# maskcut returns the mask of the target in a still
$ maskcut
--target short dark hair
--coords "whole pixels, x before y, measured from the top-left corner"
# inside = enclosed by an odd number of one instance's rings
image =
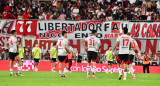
[[[126,27],[123,28],[124,34],[127,34],[128,32],[128,28]]]
[[[58,43],[56,42],[52,45],[56,45]]]
[[[92,30],[92,34],[96,33],[98,31],[96,30]]]
[[[111,47],[113,46],[108,46]]]
[[[11,33],[12,35],[16,33],[16,30],[12,30]]]
[[[62,31],[62,36],[64,36],[64,34],[68,33],[66,31]]]

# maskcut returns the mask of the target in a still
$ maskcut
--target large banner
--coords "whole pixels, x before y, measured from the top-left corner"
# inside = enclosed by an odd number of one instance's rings
[[[146,39],[160,39],[160,22],[139,22],[121,21],[67,21],[49,20],[41,20],[43,21],[37,20],[0,20],[0,34],[10,34],[11,30],[16,30],[18,35],[27,36],[36,36],[36,39],[59,39],[57,38],[61,37],[61,32],[63,31],[67,31],[68,33],[68,39],[83,39],[91,35],[91,32],[93,29],[98,31],[98,33],[97,37],[101,39],[114,39],[121,35],[122,33],[122,28],[124,27],[128,27],[129,32],[131,33],[133,38]]]
[[[77,66],[75,62],[73,62],[71,69],[71,71],[82,72],[86,72],[87,70],[86,71],[87,65],[87,63],[77,63]],[[38,70],[41,71],[51,71],[51,62],[49,61],[40,61]],[[28,61],[24,61],[22,71],[33,71],[34,61],[26,60]],[[9,70],[9,61],[4,60],[0,60],[0,70]],[[106,64],[97,64],[96,67],[96,72],[106,72],[106,71],[108,67],[108,65]],[[150,73],[160,73],[160,66],[150,66]],[[136,74],[137,73],[143,73],[143,66],[137,66],[137,65],[133,67]],[[111,71],[115,73],[118,72],[118,69],[116,64],[113,64],[111,70]],[[13,70],[17,70],[18,65],[17,64],[15,61],[13,65]],[[58,65],[55,69],[55,71],[58,71]],[[124,69],[122,65],[122,72],[124,72]],[[64,63],[62,66],[64,67]],[[92,72],[92,68],[91,66],[91,70]]]

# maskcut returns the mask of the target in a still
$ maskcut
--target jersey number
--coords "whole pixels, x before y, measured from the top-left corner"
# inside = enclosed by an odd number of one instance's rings
[[[132,48],[136,47],[135,46],[135,42],[132,42]]]
[[[61,42],[60,40],[59,45],[61,48]]]
[[[128,46],[129,42],[129,39],[123,39],[123,46]]]
[[[89,44],[90,46],[94,46],[94,39],[92,40],[93,39],[89,39]]]

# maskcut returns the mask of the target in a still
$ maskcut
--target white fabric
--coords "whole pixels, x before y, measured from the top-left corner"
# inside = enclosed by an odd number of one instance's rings
[[[87,38],[84,40],[88,42],[88,51],[92,51],[97,52],[96,49],[97,47],[98,49],[100,41],[97,37],[93,36],[91,36]]]
[[[17,51],[17,38],[13,36],[11,36],[8,40],[7,44],[8,42],[9,44],[9,52],[11,52],[16,53]]]
[[[135,51],[134,50],[138,44],[137,43],[135,39],[131,38],[131,42],[132,46],[131,49],[131,54],[135,55]]]
[[[157,3],[157,8],[160,9],[160,1],[157,1],[156,5]]]
[[[128,35],[124,34],[120,36],[117,38],[117,40],[119,43],[119,54],[129,54],[129,48],[131,40],[131,39]]]
[[[76,16],[77,16],[77,13],[79,13],[79,9],[73,9],[73,15]]]
[[[57,43],[58,47],[58,56],[66,56],[67,55],[67,51],[65,49],[65,45],[68,46],[68,39],[63,37],[62,37],[60,38],[59,38]]]

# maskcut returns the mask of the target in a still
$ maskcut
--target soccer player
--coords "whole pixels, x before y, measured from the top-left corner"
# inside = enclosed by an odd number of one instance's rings
[[[41,49],[39,47],[38,43],[36,43],[34,48],[32,50],[32,54],[34,61],[34,68],[33,68],[37,73],[38,71],[38,64],[40,59],[41,61]]]
[[[130,57],[129,62],[128,69],[131,73],[132,74],[132,78],[130,79],[136,79],[136,77],[134,73],[133,65],[132,65],[134,57],[135,57],[135,54],[134,49],[136,48],[138,52],[138,54],[137,59],[139,55],[140,57],[140,50],[137,43],[135,39],[131,38],[131,42],[132,46],[131,44]],[[130,35],[132,34],[128,33],[129,36],[132,36]]]
[[[109,66],[106,72],[108,74],[109,71],[112,75],[111,67],[113,63],[113,57],[112,46],[109,46],[109,50],[105,52],[107,53],[105,54],[106,56],[104,57],[107,57],[108,64]]]
[[[59,71],[60,77],[68,77],[66,75],[68,63],[68,58],[67,53],[70,53],[68,49],[68,45],[67,32],[66,31],[62,31],[62,37],[58,39],[57,46],[56,46],[58,54],[58,59],[60,63],[59,64]],[[63,75],[62,72],[62,62],[65,62],[65,65]]]
[[[115,48],[113,49],[113,53],[116,48],[116,46],[117,48],[119,44],[119,52],[117,62],[118,67],[119,71],[119,80],[121,80],[122,76],[121,71],[121,67],[120,66],[123,61],[124,63],[124,80],[126,80],[127,72],[127,68],[129,61],[129,50],[131,47],[131,40],[130,36],[127,35],[128,31],[128,29],[129,28],[125,27],[123,29],[123,33],[122,31],[123,34],[117,38],[116,45],[115,43]]]
[[[89,37],[84,40],[82,40],[82,45],[86,48],[84,49],[88,50],[87,55],[87,78],[90,78],[90,73],[91,59],[93,62],[93,72],[92,70],[93,73],[92,78],[97,78],[95,77],[96,69],[96,62],[98,57],[97,54],[99,53],[97,53],[99,50],[101,46],[101,44],[100,40],[96,37],[97,35],[97,31],[96,30],[92,30],[92,36]],[[88,47],[86,47],[85,42],[87,42],[88,43]]]
[[[16,36],[16,30],[12,30],[11,32],[12,36],[8,39],[7,46],[9,50],[9,54],[10,66],[10,76],[14,76],[12,67],[13,65],[13,61],[16,59],[18,63],[18,70],[16,74],[18,76],[24,76],[20,73],[21,67],[21,63],[22,63],[20,58],[18,54],[18,44]]]
[[[50,55],[51,63],[51,71],[54,72],[55,72],[55,68],[57,65],[57,54],[56,45],[56,41],[50,51]],[[55,63],[54,68],[53,65],[54,61]]]
[[[21,59],[22,63],[21,64],[21,71],[23,67],[24,55],[24,49],[22,48],[20,43],[19,42],[18,49],[19,55]]]

